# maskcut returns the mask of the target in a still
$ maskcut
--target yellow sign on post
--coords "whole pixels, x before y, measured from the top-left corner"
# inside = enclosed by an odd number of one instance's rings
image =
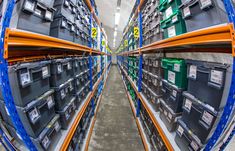
[[[105,40],[102,40],[102,46],[105,46]]]
[[[97,36],[97,28],[94,28],[93,26],[92,31],[92,38],[96,38]]]
[[[139,27],[134,27],[134,36],[135,38],[139,38]]]
[[[127,47],[128,45],[128,40],[125,40],[124,42],[124,46]]]

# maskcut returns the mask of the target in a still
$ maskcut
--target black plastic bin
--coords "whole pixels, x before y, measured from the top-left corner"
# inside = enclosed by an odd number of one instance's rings
[[[72,58],[67,58],[63,59],[56,59],[52,61],[51,66],[51,75],[52,73],[50,81],[51,87],[58,87],[62,84],[63,84],[68,80],[73,77],[73,71],[72,66],[73,62]]]
[[[11,28],[16,28],[24,30],[42,34],[47,35],[49,35],[50,31],[51,22],[53,21],[54,12],[55,10],[52,6],[48,5],[46,5],[54,1],[52,0],[48,0],[48,2],[46,3],[42,3],[38,1],[32,0],[20,0],[18,1],[17,1],[14,8],[12,17],[10,25]]]
[[[70,22],[74,22],[76,11],[77,13],[77,8],[73,2],[69,0],[55,0],[54,7],[55,9],[56,7],[55,16],[54,18],[61,18],[62,16],[66,16],[67,18]]]
[[[161,86],[162,94],[162,98],[168,106],[172,109],[174,113],[178,113],[182,112],[183,96],[182,97],[183,89],[178,88],[174,85],[171,84],[167,81],[162,79],[162,88]]]
[[[183,0],[183,4],[180,6],[182,14],[186,24],[187,31],[189,32],[191,31],[200,29],[228,22],[228,16],[225,9],[224,4],[222,0],[207,0],[207,2],[203,2],[199,0]]]
[[[155,57],[149,57],[149,72],[153,74],[153,75],[157,75],[159,77],[163,77],[163,69],[161,67],[161,58]]]
[[[149,78],[151,81],[149,83],[149,88],[156,94],[160,97],[162,94],[161,88],[162,84],[161,78],[157,76],[150,74]]]
[[[55,18],[51,24],[50,35],[51,36],[61,39],[73,42],[74,41],[74,37],[76,32],[74,21],[71,21],[67,19],[67,16],[62,16],[58,18]]]
[[[62,129],[65,129],[65,131],[68,127],[75,113],[76,107],[77,109],[76,104],[76,97],[73,97],[68,104],[64,107],[62,111],[57,111],[57,112],[60,116],[60,120]]]
[[[51,147],[52,145],[50,144],[54,144],[56,140],[57,142],[59,137],[60,138],[62,135],[60,129],[61,131],[61,126],[59,120],[59,115],[55,115],[54,117],[44,129],[36,139],[32,138],[31,139],[31,140],[38,150],[43,151],[48,151],[52,149]],[[16,132],[15,128],[11,127],[12,126],[7,125],[9,132],[16,140],[22,144],[24,144],[22,139],[18,133]]]
[[[79,65],[81,60],[81,58],[80,57],[76,57],[74,58],[73,59],[73,77],[76,77],[80,75],[81,74],[81,70]]]
[[[201,140],[202,144],[205,144],[212,135],[214,130],[216,127],[221,115],[221,112],[217,112],[212,109],[205,104],[198,100],[190,94],[186,92],[183,93],[184,97],[183,109],[182,120],[189,128],[193,133],[197,135],[200,140]]]
[[[171,132],[175,131],[177,124],[177,120],[181,115],[181,113],[174,113],[173,111],[164,101],[160,100],[160,109],[159,107],[160,113],[160,117],[163,122],[169,131]]]
[[[12,93],[14,100],[15,105],[19,106],[24,107],[29,103],[46,92],[50,90],[50,84],[49,79],[51,75],[50,66],[51,61],[42,61],[38,62],[34,62],[18,64],[11,66],[8,67],[8,74],[10,82]],[[2,92],[0,90],[0,99],[4,100],[3,99]]]
[[[73,96],[74,92],[73,78],[72,80],[72,78],[67,81],[67,82],[63,84],[58,87],[54,88],[55,92],[55,100],[56,106],[55,104],[56,110],[57,111],[62,111],[64,108],[69,102]]]
[[[228,69],[230,66],[228,65],[217,63],[208,62],[191,60],[187,60],[186,62],[188,67],[188,72],[187,76],[189,80],[188,81],[188,92],[203,102],[210,105],[212,107],[217,111],[224,107],[225,103],[226,103],[226,99],[222,100],[224,89],[226,77],[227,72],[228,74]]]
[[[200,141],[196,135],[190,131],[190,130],[187,126],[182,120],[178,120],[177,124],[178,124],[176,132],[175,141],[180,149],[182,151],[200,151],[200,150],[202,146],[201,142]]]
[[[29,135],[34,138],[37,138],[38,136],[45,127],[55,115],[55,110],[54,106],[55,104],[53,96],[54,90],[50,90],[41,96],[30,103],[25,107],[23,108],[16,106],[17,111],[20,118],[28,134]],[[5,106],[5,103],[2,101],[0,101],[0,106],[1,112],[3,116],[4,121],[13,127],[14,127],[14,125],[11,120],[9,112]]]

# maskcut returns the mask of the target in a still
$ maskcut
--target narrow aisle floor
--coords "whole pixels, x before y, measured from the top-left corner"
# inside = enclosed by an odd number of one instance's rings
[[[113,65],[111,68],[110,73],[102,98],[96,121],[91,138],[89,147],[88,151],[143,151],[144,149],[141,138],[139,134],[137,126],[130,106],[120,74],[118,70],[117,66]]]

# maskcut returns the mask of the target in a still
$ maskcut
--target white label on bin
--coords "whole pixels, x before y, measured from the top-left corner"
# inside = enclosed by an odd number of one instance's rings
[[[64,99],[65,95],[65,92],[63,88],[60,92],[61,94],[61,99]]]
[[[165,12],[166,18],[165,19],[169,18],[173,13],[172,8],[173,7],[168,7],[170,8],[167,8]]]
[[[72,67],[71,68],[71,63],[69,61],[67,64],[67,68],[69,71]]]
[[[164,110],[164,115],[167,116],[167,112],[168,111]]]
[[[202,8],[212,5],[212,1],[210,0],[200,0]]]
[[[172,119],[172,114],[170,113],[168,113],[168,117],[171,121]]]
[[[202,120],[208,125],[210,126],[212,123],[214,117],[212,116],[214,115],[212,115],[206,111],[204,111],[202,116]]]
[[[174,64],[174,71],[175,71],[179,72],[180,70],[180,65],[178,64]]]
[[[221,71],[215,70],[211,70],[211,74],[210,81],[218,84],[222,85],[223,81],[223,72]]]
[[[160,86],[162,86],[162,81],[160,81]]]
[[[177,92],[178,91],[174,90],[173,89],[172,94],[175,98],[177,96]]]
[[[23,86],[29,83],[30,83],[31,80],[30,77],[29,71],[25,72],[27,73],[23,73],[20,75],[21,83],[22,87]]]
[[[190,65],[189,74],[188,76],[195,79],[197,78],[197,66],[193,65]]]
[[[50,109],[54,106],[54,102],[52,98],[52,96],[49,96],[47,99],[47,104],[49,109]]]
[[[40,16],[42,15],[42,11],[41,10],[36,8],[34,12],[36,12],[34,13]]]
[[[69,6],[69,2],[66,0],[65,0],[64,5],[68,7]]]
[[[190,111],[191,111],[192,102],[188,99],[186,99],[185,102],[184,106]]]
[[[30,10],[34,10],[34,3],[30,1],[25,1],[25,3],[24,8]]]
[[[187,7],[183,9],[184,17],[190,16],[191,14],[190,9],[191,8]]]
[[[154,62],[153,66],[156,67],[160,66],[158,65],[158,61],[154,61]]]
[[[157,86],[157,79],[154,79],[154,83],[153,81],[154,86]]]
[[[6,106],[5,107],[6,112],[10,117],[10,114]]]
[[[176,34],[175,26],[172,26],[167,29],[168,31],[168,37],[172,37],[177,35]]]
[[[67,110],[65,113],[65,117],[67,121],[68,120],[70,116]]]
[[[77,86],[81,85],[80,84],[80,82],[78,78],[76,81]]]
[[[57,64],[57,69],[58,73],[61,73],[62,71],[62,65],[60,63],[58,66]]]
[[[176,15],[172,17],[172,21],[170,22],[174,23],[178,21],[178,16]]]
[[[78,66],[78,62],[76,60],[75,65],[76,69]]]
[[[168,71],[168,80],[173,83],[175,84],[175,73],[171,71]]]
[[[179,125],[177,129],[177,130],[180,135],[181,137],[184,131],[184,129]]]
[[[62,24],[61,25],[62,27],[66,27],[66,21],[64,20],[62,20]]]
[[[43,78],[48,76],[49,74],[48,67],[46,66],[44,67],[42,67],[42,74]]]
[[[46,135],[42,141],[42,144],[44,148],[47,148],[48,147],[50,142],[47,136]]]
[[[190,144],[191,147],[196,151],[199,149],[199,148],[196,142],[192,141]]]
[[[34,122],[39,116],[39,114],[37,108],[34,108],[33,110],[29,112],[29,116],[32,122]]]
[[[57,133],[60,129],[60,125],[57,121],[54,126],[54,127]]]
[[[73,86],[71,82],[69,85],[70,91],[74,90],[73,89]]]
[[[52,18],[52,12],[50,11],[46,11],[45,15],[45,19],[46,18],[51,20]]]

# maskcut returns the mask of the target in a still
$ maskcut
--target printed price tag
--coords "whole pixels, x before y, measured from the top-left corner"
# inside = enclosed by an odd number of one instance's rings
[[[185,102],[184,106],[190,111],[191,111],[192,102],[188,99],[186,99]]]
[[[194,79],[198,78],[197,77],[197,66],[193,65],[191,65],[189,71],[189,77],[193,78]]]
[[[204,111],[202,116],[202,120],[208,125],[210,126],[212,123],[214,117],[209,113],[206,111]]]
[[[60,73],[62,72],[62,65],[60,64],[58,65],[57,66],[57,72]]]
[[[199,147],[197,144],[197,142],[196,144],[193,140],[190,144],[191,147],[196,151],[200,148]]]
[[[139,28],[138,27],[134,27],[134,36],[135,38],[139,38]]]
[[[20,74],[21,84],[23,86],[31,82],[31,80],[30,75],[28,70],[26,73],[24,73]]]
[[[187,17],[191,15],[190,9],[191,8],[187,7],[183,9],[184,17]]]
[[[175,73],[171,71],[168,71],[168,80],[173,83],[175,84]]]
[[[223,72],[216,70],[211,70],[211,76],[210,81],[218,84],[222,85],[223,81]]]
[[[97,28],[94,28],[93,26],[92,31],[92,38],[96,38],[97,36]]]
[[[179,125],[177,129],[177,131],[180,135],[181,137],[184,131],[184,129]]]
[[[175,26],[172,26],[167,29],[168,33],[168,37],[172,37],[177,35],[176,34]]]
[[[202,8],[208,7],[208,6],[212,5],[212,1],[210,0],[200,0],[200,1]]]
[[[29,116],[31,121],[34,122],[35,122],[35,121],[39,116],[39,114],[37,108],[34,108],[33,110],[29,112]]]
[[[165,13],[166,17],[165,19],[169,18],[173,13],[171,5],[170,7],[166,9]]]
[[[174,71],[175,71],[179,72],[180,70],[180,65],[178,64],[174,64]]]
[[[48,76],[49,74],[48,67],[46,66],[42,68],[42,74],[43,78]]]
[[[52,97],[53,96],[49,96],[47,99],[47,104],[49,109],[51,109],[54,105],[54,101]]]

